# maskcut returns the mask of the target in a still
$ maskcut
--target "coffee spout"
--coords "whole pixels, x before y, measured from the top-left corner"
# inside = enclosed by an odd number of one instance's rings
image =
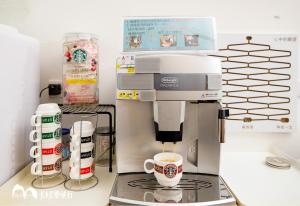
[[[182,140],[183,129],[183,125],[185,114],[185,101],[154,101],[153,103],[154,119],[154,123],[156,139],[157,141],[161,141],[162,143],[167,142],[173,142],[175,143]]]

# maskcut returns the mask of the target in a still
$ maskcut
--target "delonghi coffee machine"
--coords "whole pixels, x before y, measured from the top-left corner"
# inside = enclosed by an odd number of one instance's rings
[[[178,203],[184,205],[236,205],[235,199],[219,175],[220,157],[220,145],[224,140],[224,120],[228,115],[228,111],[222,109],[220,102],[222,95],[221,87],[222,83],[221,72],[221,64],[218,58],[187,54],[157,54],[135,55],[124,54],[117,59],[117,98],[116,102],[117,114],[116,125],[117,137],[116,144],[117,170],[118,174],[111,192],[110,205],[168,205],[172,203]],[[183,176],[179,184],[172,188],[167,188],[158,184],[153,174],[144,173],[143,164],[146,159],[153,158],[154,155],[163,151],[173,151],[183,156]]]

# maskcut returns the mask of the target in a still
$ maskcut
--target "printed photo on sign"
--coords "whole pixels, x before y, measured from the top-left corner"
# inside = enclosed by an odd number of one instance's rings
[[[184,35],[185,46],[199,46],[199,35]]]
[[[132,35],[134,36],[130,36],[130,46],[129,44],[130,48],[140,48],[141,46],[141,36],[139,35]]]
[[[171,35],[167,34],[169,35],[160,35],[160,46],[163,47],[173,47],[177,45],[176,36],[177,35]]]

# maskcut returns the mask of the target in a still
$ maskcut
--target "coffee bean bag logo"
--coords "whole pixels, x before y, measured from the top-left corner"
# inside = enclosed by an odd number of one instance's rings
[[[174,164],[166,164],[168,165],[164,166],[164,173],[166,177],[170,178],[174,178],[176,176],[177,172],[177,166]]]
[[[74,50],[74,51],[72,55],[72,59],[77,63],[84,63],[86,61],[87,57],[87,52],[85,50],[81,49],[78,49]]]

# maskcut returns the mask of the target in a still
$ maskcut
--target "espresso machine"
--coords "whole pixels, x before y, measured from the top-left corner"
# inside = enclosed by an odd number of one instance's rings
[[[110,195],[110,205],[169,205],[173,203],[184,205],[236,205],[235,198],[219,175],[220,159],[220,147],[224,140],[224,121],[228,115],[228,110],[223,110],[220,103],[222,96],[221,61],[217,58],[200,55],[167,53],[154,54],[126,54],[120,56],[117,60],[117,85],[116,106],[117,110],[116,129],[116,138],[117,176]],[[151,158],[163,150],[176,152],[183,156],[183,176],[179,184],[175,187],[170,188],[159,185],[153,174],[145,174],[143,167],[144,160]]]

